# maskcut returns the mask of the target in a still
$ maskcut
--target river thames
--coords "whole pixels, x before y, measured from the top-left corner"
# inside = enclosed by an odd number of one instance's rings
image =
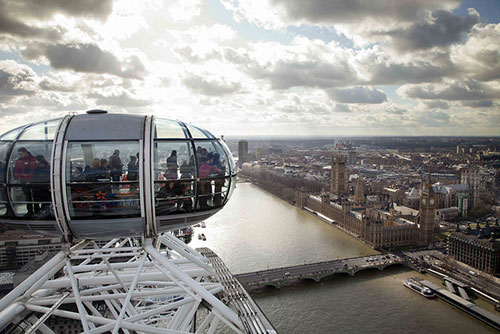
[[[396,333],[497,333],[493,329],[438,299],[429,300],[403,286],[404,279],[420,275],[402,266],[393,266],[381,271],[375,269],[362,271],[353,276],[339,275],[318,283],[305,281],[281,289],[267,288],[251,294],[280,334],[363,333],[379,334]],[[190,247],[208,247],[215,251],[234,274],[293,265],[373,254],[378,253],[357,240],[309,213],[293,206],[249,183],[240,183],[224,210],[206,221],[206,228],[196,228]],[[207,241],[198,240],[196,233],[205,233]],[[439,283],[439,279],[426,275],[426,279]]]

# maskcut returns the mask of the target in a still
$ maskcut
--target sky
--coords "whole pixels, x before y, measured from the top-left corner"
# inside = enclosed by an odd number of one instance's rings
[[[141,114],[180,120],[208,129],[216,135],[260,136],[499,136],[500,130],[500,0],[307,0],[140,0],[0,0],[0,133],[21,125],[97,108],[116,113]]]

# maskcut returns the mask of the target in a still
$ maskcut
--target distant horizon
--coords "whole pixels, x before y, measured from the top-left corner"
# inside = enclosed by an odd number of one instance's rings
[[[368,136],[358,135],[350,136],[346,135],[332,136],[318,136],[310,135],[312,136],[302,135],[295,136],[287,135],[276,135],[272,136],[266,135],[251,135],[247,136],[233,135],[224,135],[224,139],[239,139],[243,140],[246,138],[268,138],[272,139],[276,138],[291,139],[296,138],[300,139],[305,138],[318,139],[322,139],[329,140],[327,139],[348,138],[358,139],[365,138],[428,138],[458,138],[456,139],[465,138],[496,138],[500,139],[500,135],[492,136],[438,136],[426,135],[428,136],[420,135],[413,135],[415,136],[407,135],[378,135]]]

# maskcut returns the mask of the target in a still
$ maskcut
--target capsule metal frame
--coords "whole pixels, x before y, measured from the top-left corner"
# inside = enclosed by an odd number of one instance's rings
[[[0,222],[12,227],[29,230],[51,235],[61,235],[67,240],[74,238],[101,239],[142,235],[148,237],[167,231],[186,227],[206,219],[216,213],[226,204],[234,189],[236,181],[236,166],[229,150],[222,140],[216,138],[208,131],[179,121],[167,120],[150,116],[108,113],[99,109],[84,114],[68,115],[63,118],[34,123],[9,131],[0,137]],[[132,161],[132,153],[138,152],[137,180],[125,180],[125,175],[130,175],[130,171],[119,176],[119,181],[114,181],[117,175],[104,179],[86,179],[75,181],[74,174],[78,169],[74,165],[79,163],[89,167],[90,160],[99,159],[112,145],[127,150]],[[23,172],[22,157],[16,158],[16,151],[24,147],[42,147],[50,166],[50,182],[35,183],[16,175]],[[163,172],[164,167],[169,164],[166,153],[179,146],[185,159],[183,165],[189,172],[181,174],[181,166]],[[46,194],[46,201],[38,203],[34,200],[36,191],[50,192],[50,203]],[[177,187],[178,193],[185,191],[185,195],[160,197],[169,193],[167,186]],[[88,194],[100,189],[102,198],[90,198]],[[24,171],[31,168],[31,158],[27,158],[24,164]],[[221,169],[202,161],[215,161],[216,156]],[[33,208],[29,211],[30,205],[37,205],[38,213],[33,215]],[[76,190],[81,191],[83,200],[76,195]]]

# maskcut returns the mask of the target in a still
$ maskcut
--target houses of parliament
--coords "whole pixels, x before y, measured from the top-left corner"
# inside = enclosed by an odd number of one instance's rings
[[[354,194],[349,194],[347,163],[346,158],[340,155],[333,155],[331,165],[331,178],[330,191],[319,196],[311,196],[300,190],[296,192],[296,204],[300,207],[315,211],[351,234],[356,236],[373,248],[388,248],[406,246],[426,246],[431,244],[435,241],[434,236],[437,225],[435,221],[436,209],[436,197],[429,178],[423,182],[418,213],[405,212],[405,208],[392,203],[372,205],[366,201],[364,191],[364,184],[361,178],[358,178],[355,188]]]

